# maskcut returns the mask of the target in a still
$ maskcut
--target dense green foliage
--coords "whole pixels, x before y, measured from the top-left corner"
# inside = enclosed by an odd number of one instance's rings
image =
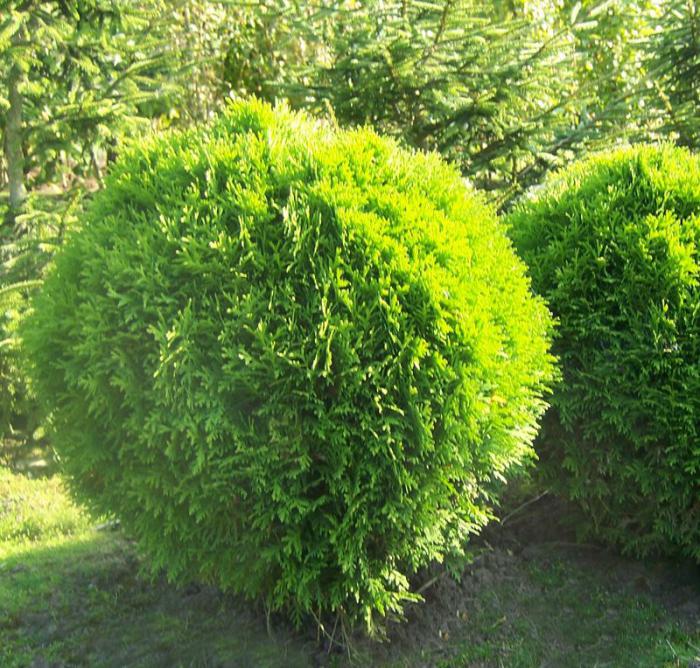
[[[545,172],[598,145],[626,137],[634,140],[669,137],[697,146],[699,0],[517,0],[506,4],[492,0],[317,1],[268,0],[252,3],[194,0],[131,2],[123,0],[0,0],[0,104],[0,124],[7,156],[0,163],[0,183],[10,166],[9,135],[21,134],[28,187],[90,173],[99,177],[105,161],[118,150],[116,143],[150,124],[191,123],[210,117],[229,95],[289,99],[293,106],[333,113],[342,124],[371,124],[413,146],[433,148],[452,159],[475,184],[490,191],[494,200],[505,204],[522,188],[537,182]],[[13,106],[22,109],[21,129],[11,122]]]
[[[3,337],[0,341],[0,438],[4,438],[18,429],[23,429],[25,420],[32,412],[27,404],[28,396],[24,375],[19,371],[14,337],[21,313],[22,297],[19,290],[0,292],[0,331]]]
[[[0,290],[0,331],[3,337],[0,341],[0,440],[21,431],[24,435],[32,429],[28,427],[27,422],[34,423],[31,417],[34,412],[26,385],[24,374],[20,370],[15,335],[23,311],[24,299],[20,289]]]
[[[148,122],[149,111],[165,97],[174,74],[172,64],[164,62],[164,30],[170,18],[156,0],[138,3],[121,0],[0,0],[0,127],[5,139],[5,160],[10,173],[17,158],[8,152],[13,132],[20,134],[22,168],[30,185],[71,178],[89,173],[100,177],[100,154],[113,149],[118,140]],[[15,107],[22,124],[14,129],[10,124]]]
[[[535,169],[540,158],[548,165],[547,149],[573,121],[574,106],[562,101],[573,93],[572,43],[567,32],[551,29],[521,12],[498,12],[497,3],[462,0],[455,2],[391,1],[340,2],[331,2],[333,26],[328,28],[328,11],[302,18],[316,27],[308,32],[325,34],[324,49],[316,49],[317,59],[298,68],[298,78],[280,82],[280,93],[320,113],[329,108],[342,125],[369,125],[399,138],[412,147],[435,150],[452,160],[479,187],[490,190],[500,200],[522,179],[530,182],[542,169]]]
[[[576,501],[588,514],[591,529],[605,539],[637,554],[683,552],[700,560],[700,451],[700,283],[700,160],[684,150],[668,147],[644,147],[621,150],[582,162],[551,180],[536,198],[523,202],[509,218],[512,234],[531,271],[534,288],[545,297],[559,321],[554,347],[563,367],[563,381],[556,391],[538,442],[543,469],[558,490]]]
[[[0,442],[12,441],[14,445],[22,446],[31,442],[41,424],[39,411],[22,368],[18,331],[21,320],[28,310],[30,294],[40,285],[55,248],[60,245],[65,229],[74,222],[79,205],[79,196],[77,193],[68,203],[52,201],[56,198],[30,196],[25,208],[25,213],[17,217],[14,228],[0,228]],[[0,207],[0,219],[4,213]]]
[[[674,137],[680,144],[694,148],[700,148],[700,0],[672,0],[663,4],[664,12],[657,23],[656,28],[647,45],[647,58],[650,62],[647,86],[654,92],[649,102],[663,134]]]
[[[76,203],[101,180],[103,169],[125,136],[135,137],[150,128],[151,118],[163,112],[178,87],[174,85],[187,55],[166,62],[164,32],[172,31],[180,17],[176,9],[170,11],[157,0],[137,3],[121,0],[0,0],[0,130],[3,150],[0,156],[0,189],[9,186],[9,208],[0,198],[0,446],[29,444],[39,424],[34,402],[21,367],[16,331],[27,304],[28,294],[39,284],[52,253],[61,240],[63,230],[75,217]],[[187,91],[180,91],[177,97],[184,98]]]
[[[317,113],[332,113],[343,126],[368,124],[415,147],[434,149],[447,157],[496,203],[507,208],[516,194],[574,157],[621,140],[642,141],[670,137],[684,141],[697,125],[697,0],[584,0],[523,0],[505,4],[491,0],[428,1],[326,0],[320,3],[262,2],[248,6],[247,27],[239,32],[228,55],[239,65],[224,74],[257,71],[268,95],[276,94]],[[282,37],[263,47],[269,34]]]
[[[410,598],[408,576],[420,566],[463,549],[465,538],[487,522],[497,482],[528,458],[552,370],[546,334],[550,323],[546,308],[530,294],[522,266],[494,215],[437,156],[410,153],[366,130],[344,133],[257,102],[235,104],[209,128],[158,137],[121,159],[86,215],[84,227],[66,242],[23,330],[37,391],[52,412],[55,445],[74,490],[98,512],[116,513],[153,559],[174,578],[200,578],[253,597],[264,596],[271,609],[362,617],[368,625]]]

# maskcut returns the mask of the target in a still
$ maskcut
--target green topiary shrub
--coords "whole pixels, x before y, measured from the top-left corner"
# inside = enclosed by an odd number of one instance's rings
[[[545,473],[557,490],[577,502],[589,517],[585,528],[632,553],[684,553],[700,560],[700,207],[700,160],[686,151],[667,146],[624,149],[583,162],[553,178],[533,200],[523,202],[508,220],[516,244],[530,267],[534,287],[548,301],[559,322],[554,348],[562,363],[563,381],[556,391],[537,445]]]
[[[38,394],[52,412],[54,442],[75,493],[98,513],[116,513],[158,568],[163,567],[173,579],[197,578],[252,597],[264,597],[271,609],[362,617],[368,624],[412,598],[407,577],[426,562],[461,550],[465,537],[488,522],[495,483],[529,456],[552,367],[546,334],[551,322],[544,305],[530,294],[524,268],[494,215],[438,157],[410,153],[368,131],[342,132],[255,101],[231,106],[209,129],[164,135],[123,157],[85,217],[83,228],[69,237],[22,332]]]

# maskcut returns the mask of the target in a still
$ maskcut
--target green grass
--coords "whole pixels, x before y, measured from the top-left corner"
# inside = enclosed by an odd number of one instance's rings
[[[87,517],[68,500],[58,478],[33,480],[0,469],[0,666],[10,668],[27,666],[42,658],[46,663],[74,666],[219,666],[223,656],[230,665],[253,666],[309,666],[311,653],[304,641],[284,632],[268,637],[263,620],[224,596],[205,588],[191,593],[141,576],[139,560],[132,545],[119,531],[94,529]]]
[[[15,474],[5,468],[0,468],[0,558],[4,558],[35,543],[68,537],[83,533],[90,528],[90,519],[70,502],[58,477],[40,480],[36,480]]]
[[[439,664],[445,668],[480,665],[506,666],[510,668],[548,665],[560,667],[591,666],[649,667],[686,666],[700,654],[693,642],[700,644],[698,632],[691,637],[679,623],[668,620],[661,609],[646,598],[614,592],[591,579],[590,574],[564,562],[556,561],[547,566],[531,565],[526,568],[526,573],[510,582],[501,582],[473,602],[464,626],[452,636],[454,655]]]
[[[327,656],[310,640],[311,634],[294,633],[277,619],[271,637],[267,633],[263,613],[206,587],[179,588],[142,576],[142,564],[133,546],[117,529],[96,529],[90,519],[70,502],[58,477],[33,480],[0,467],[0,667],[19,668],[38,662],[68,666],[202,666],[283,667],[347,664],[343,656]],[[602,574],[560,556],[521,558],[501,552],[474,567],[460,586],[443,577],[427,594],[429,601],[415,609],[408,624],[394,630],[389,643],[356,642],[358,666],[461,668],[483,666],[525,667],[540,666],[687,667],[700,656],[700,628],[672,616],[647,596],[611,586]]]

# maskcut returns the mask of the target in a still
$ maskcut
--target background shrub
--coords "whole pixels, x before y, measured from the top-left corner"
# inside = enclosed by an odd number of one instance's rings
[[[563,366],[563,381],[557,389],[538,442],[544,470],[558,491],[579,503],[589,517],[587,529],[635,554],[682,551],[700,560],[700,292],[698,285],[700,238],[700,160],[686,151],[668,146],[627,148],[583,162],[553,178],[533,200],[522,203],[509,219],[512,234],[532,273],[534,288],[547,299],[559,323],[554,346]]]
[[[174,579],[200,578],[251,597],[264,596],[271,609],[362,616],[370,627],[374,615],[398,610],[409,594],[408,575],[423,564],[461,550],[465,537],[488,521],[494,483],[528,457],[552,369],[546,336],[550,321],[545,307],[530,294],[523,267],[493,214],[438,157],[408,152],[368,131],[341,132],[257,102],[232,105],[209,129],[166,134],[123,156],[85,216],[82,230],[69,236],[23,330],[38,395],[52,412],[55,444],[74,492],[98,513],[116,513],[152,559]]]
[[[23,366],[18,332],[22,318],[29,310],[31,294],[40,286],[54,251],[61,243],[65,229],[73,223],[80,206],[80,198],[78,194],[65,204],[55,205],[49,198],[32,194],[24,204],[23,214],[16,215],[13,226],[0,226],[0,464],[22,465],[38,454],[43,461],[50,460],[50,454],[43,446],[40,409],[29,387]],[[7,210],[0,201],[0,219],[6,218]]]

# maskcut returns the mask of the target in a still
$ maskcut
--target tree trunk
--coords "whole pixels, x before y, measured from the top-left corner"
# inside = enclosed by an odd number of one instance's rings
[[[9,201],[11,214],[17,211],[26,198],[26,189],[24,183],[24,155],[22,145],[22,111],[23,99],[19,87],[21,72],[18,66],[14,65],[10,71],[9,78],[9,102],[10,106],[7,116],[5,132],[5,153],[7,165],[9,188]]]

